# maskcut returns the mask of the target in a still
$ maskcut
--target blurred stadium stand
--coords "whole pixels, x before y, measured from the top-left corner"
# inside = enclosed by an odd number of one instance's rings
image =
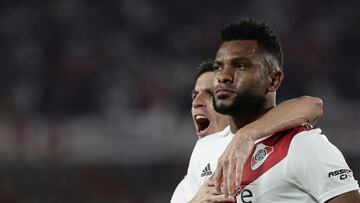
[[[190,96],[197,64],[202,60],[214,56],[219,42],[219,29],[230,20],[251,17],[269,22],[279,34],[284,45],[286,77],[278,94],[280,101],[303,95],[316,95],[324,100],[324,114],[318,124],[332,142],[339,147],[346,157],[358,180],[360,176],[360,64],[357,60],[360,47],[360,1],[312,1],[290,0],[263,1],[259,0],[234,1],[225,3],[204,1],[149,1],[143,0],[97,1],[93,0],[21,1],[2,0],[0,4],[0,202],[22,203],[55,202],[78,202],[97,203],[120,202],[124,203],[143,202],[168,202],[176,185],[185,174],[188,160],[196,139],[190,113],[191,100]]]

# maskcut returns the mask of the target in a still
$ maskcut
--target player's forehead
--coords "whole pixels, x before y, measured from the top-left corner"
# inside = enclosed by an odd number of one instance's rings
[[[257,41],[253,40],[233,40],[235,41],[230,41],[222,43],[218,51],[216,56],[215,63],[220,62],[227,60],[237,59],[239,57],[243,57],[250,58],[255,56],[259,53],[257,52],[258,48],[258,44]]]
[[[198,78],[195,85],[194,90],[199,90],[212,89],[213,85],[213,81],[214,73],[212,72],[206,72],[204,73],[198,77]]]

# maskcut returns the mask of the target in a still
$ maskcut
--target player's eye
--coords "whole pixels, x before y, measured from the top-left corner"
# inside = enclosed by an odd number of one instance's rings
[[[245,68],[245,64],[243,63],[236,63],[234,64],[236,68],[243,69]]]
[[[220,70],[220,66],[218,64],[214,64],[213,69],[215,71],[216,71]]]
[[[194,100],[198,94],[198,91],[193,91],[191,96],[192,98],[192,100]]]
[[[205,92],[208,97],[213,97],[213,92],[210,90],[206,90]]]

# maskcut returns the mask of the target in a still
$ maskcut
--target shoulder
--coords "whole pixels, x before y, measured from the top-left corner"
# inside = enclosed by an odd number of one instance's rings
[[[230,128],[228,127],[223,130],[219,132],[212,134],[202,138],[197,141],[193,150],[190,160],[190,164],[193,165],[197,165],[200,159],[201,160],[205,158],[203,157],[208,157],[203,155],[205,154],[209,154],[215,156],[217,149],[218,151],[219,146],[223,145],[224,135],[226,135],[229,131],[230,133]]]
[[[320,151],[324,149],[328,149],[334,150],[337,152],[339,152],[337,148],[331,143],[329,141],[320,128],[316,128],[316,129],[309,130],[307,131],[303,131],[295,135],[292,140],[291,145],[292,148],[304,151],[304,153],[309,152],[312,150]]]
[[[178,185],[175,190],[171,198],[170,202],[173,203],[180,203],[189,201],[192,197],[196,191],[196,189],[191,182],[191,181],[188,176],[185,176]]]
[[[348,168],[344,157],[340,150],[328,140],[326,136],[322,133],[321,129],[318,128],[307,131],[304,131],[299,133],[295,136],[293,138],[290,145],[289,152],[291,159],[289,162],[295,167],[303,169],[310,167],[317,168],[319,172],[321,168],[331,171],[333,169]]]
[[[230,132],[230,128],[228,125],[226,128],[221,131],[217,132],[218,133],[211,134],[205,137],[198,140],[195,147],[202,148],[200,147],[207,146],[213,146],[215,144],[219,143],[219,141],[223,140],[228,137],[232,137],[231,133]]]
[[[293,138],[290,145],[289,154],[289,158],[287,159],[289,176],[293,178],[294,183],[308,191],[320,202],[324,202],[338,195],[354,190],[358,189],[357,181],[353,177],[352,172],[346,162],[345,158],[337,147],[330,143],[326,136],[322,132],[320,128],[310,130],[297,133]]]
[[[307,141],[305,140],[312,141],[310,140],[317,141],[315,140],[324,141],[328,141],[325,135],[322,134],[322,130],[320,128],[317,128],[313,129],[302,131],[296,134],[293,139],[297,141]]]
[[[268,146],[274,146],[274,147],[282,149],[286,154],[288,149],[291,144],[292,144],[293,140],[297,139],[297,137],[301,137],[304,135],[312,135],[320,133],[318,131],[320,130],[313,130],[311,126],[305,125],[302,126],[299,126],[294,128],[282,131],[279,132],[268,137],[263,140],[258,141],[255,143],[262,143]]]

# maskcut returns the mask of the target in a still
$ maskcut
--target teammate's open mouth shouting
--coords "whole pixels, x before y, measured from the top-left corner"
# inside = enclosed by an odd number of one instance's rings
[[[198,114],[194,116],[196,131],[196,133],[197,135],[203,137],[201,136],[207,135],[207,131],[210,125],[210,121],[205,115],[201,114]]]

